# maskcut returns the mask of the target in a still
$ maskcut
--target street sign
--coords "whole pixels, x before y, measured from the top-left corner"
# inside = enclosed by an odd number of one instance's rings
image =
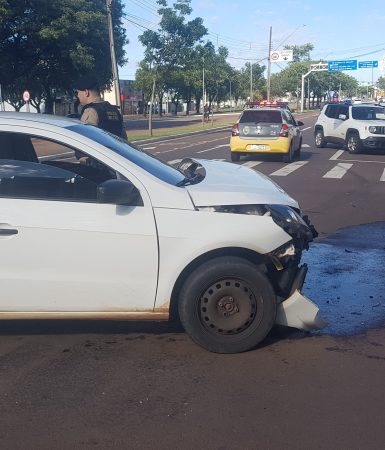
[[[30,98],[30,94],[29,91],[27,91],[27,90],[23,92],[23,99],[25,102],[29,102]]]
[[[337,60],[333,61],[328,61],[328,71],[331,72],[337,71],[352,70],[357,70],[357,60]]]
[[[378,61],[362,61],[358,62],[358,68],[377,68],[378,66]]]
[[[270,58],[271,62],[288,62],[293,61],[293,50],[276,50],[270,52]]]

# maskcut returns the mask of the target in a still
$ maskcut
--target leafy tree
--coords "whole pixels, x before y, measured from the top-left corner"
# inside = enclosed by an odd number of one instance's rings
[[[102,87],[109,86],[112,80],[106,7],[105,0],[0,0],[0,82],[11,96],[12,87],[24,84],[24,88],[36,93],[36,99],[45,98],[46,109],[51,113],[55,92],[71,92],[74,81],[78,76],[87,72],[94,72]],[[120,65],[125,62],[123,46],[127,41],[121,21],[123,8],[121,0],[113,0],[112,7],[115,45],[117,61]],[[18,93],[14,90],[12,95]]]
[[[293,50],[293,61],[290,63],[294,63],[307,60],[308,61],[310,61],[310,51],[314,50],[314,45],[310,43],[307,43],[303,45],[288,45],[284,46],[284,49],[291,50]]]
[[[380,76],[376,84],[379,89],[384,90],[385,90],[385,78],[384,76]]]
[[[236,91],[240,98],[246,99],[246,98],[250,97],[251,83],[251,71],[252,73],[252,92],[253,100],[260,100],[264,98],[266,93],[266,79],[264,78],[264,74],[266,67],[257,63],[252,64],[248,62],[245,66],[238,71],[238,80],[239,88],[238,92]]]
[[[203,36],[207,34],[207,29],[203,26],[203,22],[202,18],[196,18],[188,22],[186,17],[191,14],[192,10],[190,6],[191,0],[175,0],[173,7],[169,7],[166,0],[156,0],[160,7],[158,13],[161,17],[158,31],[146,30],[139,38],[145,48],[145,56],[144,60],[147,64],[151,64],[156,72],[157,79],[163,88],[167,86],[172,94],[172,100],[176,106],[176,112],[179,100],[184,97],[191,102],[191,80],[188,76],[184,76],[181,70],[187,70],[192,67],[191,64],[195,56],[194,50],[196,45],[200,43]]]

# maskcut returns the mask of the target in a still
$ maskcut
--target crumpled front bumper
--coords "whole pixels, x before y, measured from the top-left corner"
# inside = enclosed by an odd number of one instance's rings
[[[287,326],[307,331],[324,328],[328,323],[320,316],[319,308],[310,300],[306,297],[297,289],[296,289],[289,297],[277,306],[276,324]]]

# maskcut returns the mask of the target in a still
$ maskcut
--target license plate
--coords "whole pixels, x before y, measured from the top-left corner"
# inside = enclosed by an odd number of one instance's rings
[[[248,148],[251,150],[268,150],[269,147],[267,145],[257,144],[253,144],[248,146]]]

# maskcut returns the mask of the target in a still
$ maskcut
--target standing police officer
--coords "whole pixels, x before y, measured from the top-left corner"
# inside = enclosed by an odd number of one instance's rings
[[[102,99],[97,81],[93,76],[89,75],[90,76],[84,76],[78,79],[74,86],[77,91],[77,96],[81,104],[84,105],[80,119],[82,122],[89,123],[127,140],[127,135],[124,128],[122,116],[117,107]]]

